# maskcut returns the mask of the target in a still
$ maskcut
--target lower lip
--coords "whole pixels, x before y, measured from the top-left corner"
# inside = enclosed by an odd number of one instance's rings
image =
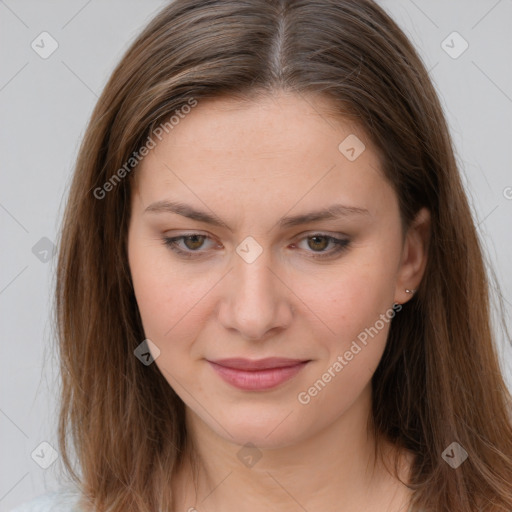
[[[264,390],[273,388],[290,379],[302,370],[308,361],[287,367],[250,371],[225,367],[209,361],[210,364],[220,377],[228,383],[242,390]]]

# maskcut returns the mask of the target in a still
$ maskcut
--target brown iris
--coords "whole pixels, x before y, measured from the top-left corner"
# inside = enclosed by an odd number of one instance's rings
[[[327,247],[329,242],[328,237],[319,235],[315,235],[317,236],[308,237],[308,245],[311,249],[318,250],[323,250]],[[320,243],[314,242],[314,246],[310,244],[311,240],[316,240],[314,239],[322,241]]]
[[[194,234],[194,235],[183,236],[183,241],[185,245],[188,249],[193,250],[199,249],[202,245],[204,241],[205,237],[205,235],[201,235]],[[190,243],[191,245],[188,244]]]

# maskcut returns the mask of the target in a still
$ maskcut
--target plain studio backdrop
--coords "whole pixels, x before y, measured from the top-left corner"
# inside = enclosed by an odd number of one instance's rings
[[[58,369],[56,355],[50,351],[52,289],[55,266],[55,242],[76,155],[87,122],[110,73],[134,37],[166,2],[155,0],[31,0],[0,0],[0,118],[2,122],[0,208],[2,249],[0,255],[1,358],[0,434],[0,512],[8,510],[21,502],[59,486],[56,476],[60,462],[56,448],[56,409],[58,393]],[[392,15],[419,50],[441,98],[456,148],[456,155],[485,250],[487,262],[493,268],[503,293],[509,330],[512,299],[512,171],[512,69],[510,64],[512,0],[380,0],[380,4]],[[512,351],[497,325],[500,359],[508,384],[512,388]],[[43,452],[50,455],[42,466],[38,455]]]

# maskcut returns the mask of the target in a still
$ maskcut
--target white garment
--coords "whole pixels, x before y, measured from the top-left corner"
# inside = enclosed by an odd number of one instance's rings
[[[24,502],[9,512],[81,512],[81,510],[78,506],[78,501],[80,497],[79,491],[75,486],[69,485],[60,487],[58,490],[48,492],[37,497],[29,501]]]

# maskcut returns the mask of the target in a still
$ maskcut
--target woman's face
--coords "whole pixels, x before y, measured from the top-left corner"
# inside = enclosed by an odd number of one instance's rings
[[[417,286],[423,266],[419,238],[412,235],[403,241],[396,194],[380,172],[380,163],[369,139],[356,127],[324,115],[321,101],[284,94],[246,105],[227,98],[200,102],[158,141],[137,169],[128,238],[129,263],[144,330],[159,370],[186,405],[193,419],[236,445],[251,442],[262,448],[290,445],[332,425],[369,392],[370,381],[382,355],[393,316],[393,302],[404,303],[409,297],[404,289]]]

